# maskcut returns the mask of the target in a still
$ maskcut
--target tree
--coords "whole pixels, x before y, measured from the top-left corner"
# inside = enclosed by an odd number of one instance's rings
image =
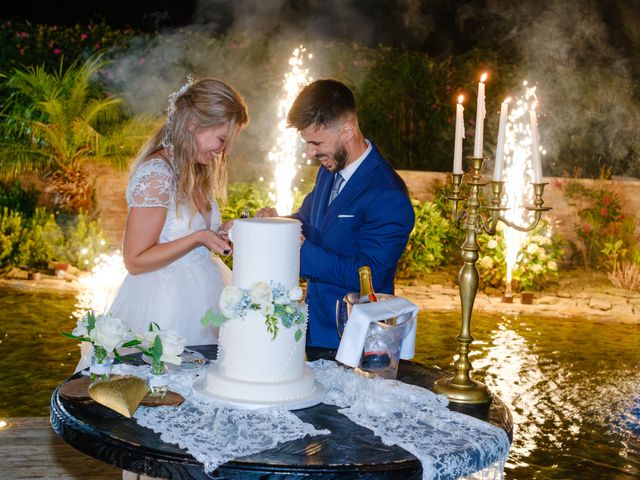
[[[101,68],[107,65],[100,54],[88,59],[83,63],[75,62],[64,70],[61,63],[58,71],[50,72],[43,66],[28,66],[22,69],[16,69],[5,78],[4,87],[10,92],[7,103],[2,110],[2,123],[0,127],[0,176],[13,177],[23,173],[34,172],[43,174],[47,181],[46,191],[52,195],[55,206],[64,211],[92,210],[93,202],[94,182],[87,170],[88,163],[106,163],[123,168],[142,142],[153,120],[145,117],[129,119],[125,115],[121,98],[105,94],[94,79]]]

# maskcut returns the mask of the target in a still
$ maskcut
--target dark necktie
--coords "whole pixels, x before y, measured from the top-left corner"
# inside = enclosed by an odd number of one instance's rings
[[[331,191],[329,201],[329,205],[332,203],[340,191],[340,189],[344,182],[344,178],[342,177],[340,173],[336,173]]]

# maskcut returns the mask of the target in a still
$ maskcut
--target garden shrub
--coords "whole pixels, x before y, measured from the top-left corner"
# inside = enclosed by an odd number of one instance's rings
[[[43,269],[48,267],[49,262],[61,258],[64,251],[65,238],[61,229],[56,222],[54,215],[46,212],[43,208],[38,208],[32,218],[26,222],[17,249],[15,262],[20,266],[39,268]]]
[[[97,220],[90,218],[86,212],[81,212],[76,216],[72,217],[63,225],[63,229],[65,238],[64,251],[60,259],[73,265],[83,270],[90,270],[93,266],[93,262],[99,255],[108,253],[109,247],[103,232]]]
[[[18,246],[21,238],[23,222],[22,217],[19,212],[10,211],[7,207],[3,207],[0,219],[0,267],[15,264],[15,259]]]
[[[3,71],[19,65],[25,65],[43,64],[54,69],[59,66],[61,57],[71,62],[78,58],[85,59],[99,51],[114,48],[122,48],[138,33],[132,29],[114,29],[103,21],[90,23],[86,25],[77,24],[69,27],[45,24],[35,24],[23,21],[8,21],[0,23],[0,65]]]
[[[573,247],[585,268],[590,267],[598,269],[606,269],[609,261],[604,251],[607,244],[615,244],[618,240],[622,241],[619,248],[631,253],[638,243],[634,235],[635,225],[632,218],[624,218],[619,198],[616,193],[607,189],[601,184],[589,188],[577,182],[569,182],[564,195],[571,200],[580,200],[588,204],[577,212],[580,220],[574,227],[578,240]]]
[[[451,261],[451,245],[455,245],[455,240],[458,235],[458,228],[447,218],[443,214],[440,208],[433,202],[420,202],[412,199],[415,215],[415,224],[409,238],[407,246],[398,264],[397,273],[399,277],[411,277],[430,272],[441,265]]]
[[[637,243],[631,247],[631,249],[624,248],[623,241],[620,239],[614,242],[606,242],[601,253],[606,257],[606,268],[609,270],[607,274],[609,279],[615,287],[635,291],[640,291],[640,248]]]
[[[558,277],[558,265],[562,258],[562,240],[552,237],[549,222],[542,221],[523,240],[512,275],[512,291],[537,290],[542,290]],[[480,286],[505,289],[506,273],[504,226],[499,223],[497,233],[493,236],[483,233],[477,237],[480,248],[480,256],[476,264],[480,275]]]
[[[40,193],[32,186],[27,189],[23,188],[19,180],[11,182],[0,182],[0,209],[5,207],[10,210],[18,212],[27,217],[34,215],[37,201]]]
[[[71,217],[58,217],[42,208],[37,208],[33,217],[28,218],[17,211],[12,211],[5,207],[0,218],[0,268],[14,266],[23,268],[46,269],[51,261],[66,262],[82,270],[90,270],[93,266],[93,260],[101,254],[109,252],[109,248],[103,233],[96,220],[92,220],[84,213]]]

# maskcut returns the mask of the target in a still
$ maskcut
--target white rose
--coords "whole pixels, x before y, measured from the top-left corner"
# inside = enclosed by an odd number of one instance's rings
[[[298,286],[296,286],[289,291],[289,297],[291,301],[300,301],[302,298],[302,289]]]
[[[558,267],[556,262],[554,261],[549,261],[547,265],[548,269],[552,271],[556,271]]]
[[[250,286],[249,293],[250,299],[253,304],[263,305],[272,303],[272,293],[271,288],[268,283],[264,282],[257,282]]]
[[[487,242],[487,247],[491,249],[493,249],[497,248],[498,244],[496,240],[494,239],[490,239],[488,243]]]
[[[127,340],[130,336],[127,327],[121,319],[108,315],[98,315],[96,318],[95,328],[88,334],[95,345],[103,347],[109,354]]]
[[[88,336],[88,322],[86,316],[77,320],[77,324],[75,328],[73,329],[72,334],[73,335],[79,337],[84,337]]]
[[[228,318],[233,318],[239,314],[239,309],[243,294],[243,289],[230,285],[223,289],[219,303],[220,310],[223,315]]]
[[[148,349],[152,347],[154,343],[155,339],[156,333],[155,331],[146,331],[143,333],[138,333],[134,335],[134,339],[140,340],[140,346]]]
[[[176,365],[180,365],[182,360],[179,356],[184,350],[186,339],[174,331],[170,330],[157,332],[157,334],[160,338],[163,348],[163,352],[160,360],[166,362],[171,363]]]
[[[542,266],[538,264],[535,264],[531,265],[531,270],[536,274],[541,272],[542,270]]]
[[[269,304],[262,304],[260,307],[260,312],[265,316],[273,314],[275,309],[273,304],[271,303],[267,303]]]

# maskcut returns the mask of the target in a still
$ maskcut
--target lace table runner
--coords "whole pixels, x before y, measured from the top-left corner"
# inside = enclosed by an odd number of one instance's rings
[[[308,364],[319,381],[328,389],[324,403],[337,406],[340,412],[355,423],[371,430],[387,445],[397,445],[413,454],[422,462],[424,480],[455,479],[471,475],[466,478],[501,479],[509,448],[509,441],[504,431],[470,416],[447,410],[447,397],[436,395],[426,389],[397,381],[377,378],[367,379],[328,360],[319,360]],[[178,445],[203,464],[207,472],[212,472],[225,462],[275,447],[279,444],[307,436],[329,434],[329,430],[318,430],[313,425],[303,422],[292,412],[279,408],[252,410],[234,409],[194,391],[193,384],[206,371],[202,369],[198,373],[182,372],[170,374],[170,389],[185,397],[185,401],[180,407],[139,407],[134,416],[138,423],[160,434],[163,441]],[[148,366],[115,365],[113,373],[145,376]]]

